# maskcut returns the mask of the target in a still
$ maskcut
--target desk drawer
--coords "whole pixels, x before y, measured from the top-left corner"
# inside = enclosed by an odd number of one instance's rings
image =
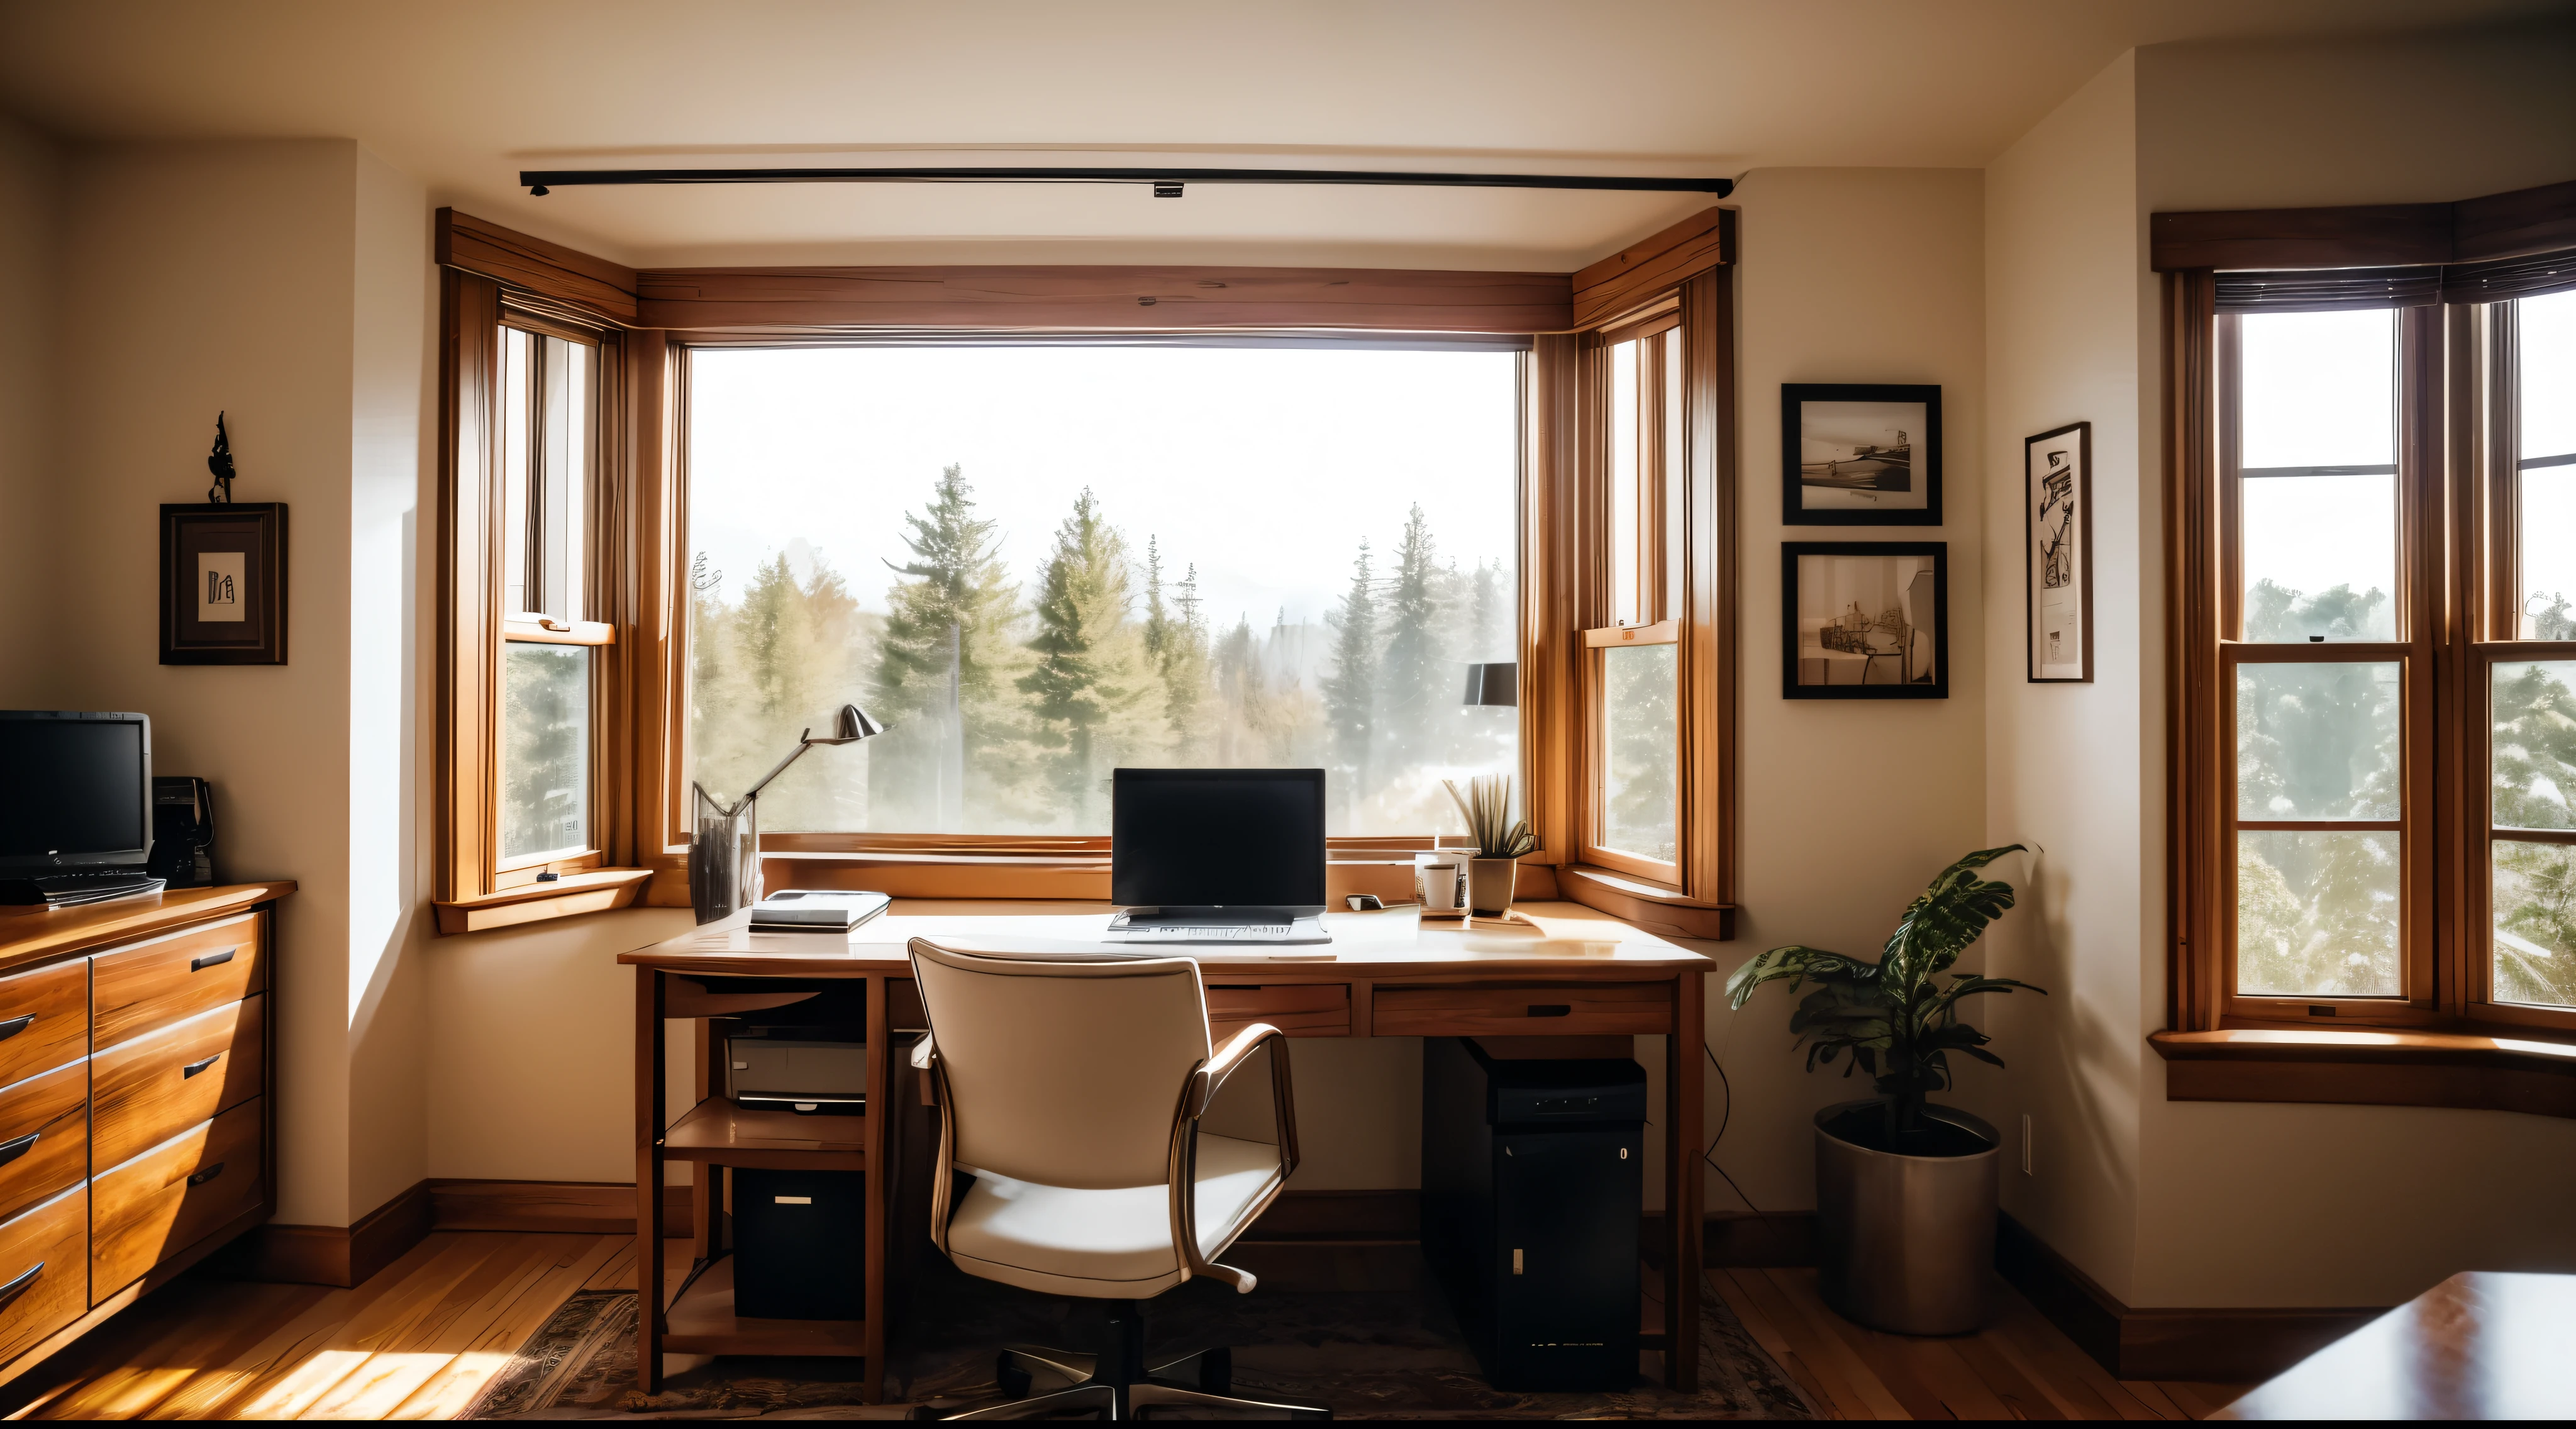
[[[1268,1022],[1290,1036],[1345,1037],[1351,1032],[1351,999],[1348,984],[1296,984],[1252,985],[1208,984],[1205,993],[1213,1040],[1220,1042],[1245,1025]]]
[[[1569,1035],[1657,1035],[1671,1032],[1675,989],[1671,983],[1597,984],[1569,985],[1410,987],[1380,985],[1374,992],[1372,1030],[1378,1036]]]
[[[84,1178],[89,1169],[87,1104],[90,1068],[77,1061],[0,1090],[0,1221],[50,1198]]]
[[[93,1046],[109,1047],[142,1033],[239,1000],[265,988],[263,933],[265,915],[254,913],[99,956],[93,960]]]
[[[94,1160],[101,1165],[114,1166],[191,1126],[209,1119],[263,1091],[265,996],[261,995],[212,1010],[104,1050],[92,1058]]]
[[[88,1228],[88,1195],[86,1186],[78,1186],[0,1226],[0,1362],[9,1359],[72,1321],[89,1309],[84,1251]]]
[[[91,1283],[93,1303],[115,1293],[165,1259],[261,1204],[264,1192],[264,1099],[254,1098],[95,1178],[92,1187]]]
[[[77,1059],[88,1050],[89,967],[86,958],[74,960],[0,980],[0,1087]]]

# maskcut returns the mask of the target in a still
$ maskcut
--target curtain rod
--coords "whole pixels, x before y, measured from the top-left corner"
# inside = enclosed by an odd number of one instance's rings
[[[1026,167],[981,167],[977,168],[849,168],[671,169],[522,171],[518,181],[538,197],[558,186],[663,185],[760,183],[1070,183],[1151,185],[1156,197],[1180,197],[1187,183],[1230,184],[1357,185],[1707,193],[1722,198],[1732,193],[1732,179],[1327,170]]]

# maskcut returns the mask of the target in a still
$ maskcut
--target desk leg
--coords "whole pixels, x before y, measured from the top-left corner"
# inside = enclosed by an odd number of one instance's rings
[[[870,1093],[864,1136],[866,1154],[863,1185],[864,1247],[864,1376],[860,1386],[863,1404],[882,1402],[885,1362],[889,1202],[894,1189],[888,1166],[891,1129],[902,1115],[891,1069],[891,1039],[887,977],[871,976],[865,979],[867,1084]]]
[[[1668,1239],[1665,1284],[1666,1359],[1668,1386],[1681,1393],[1697,1390],[1701,1308],[1703,1209],[1704,1074],[1700,1070],[1705,1036],[1704,973],[1687,972],[1678,979],[1675,1033],[1666,1039],[1667,1130],[1665,1203]]]
[[[637,1382],[645,1395],[659,1392],[664,1308],[662,1176],[663,1087],[662,1076],[665,1045],[662,981],[657,969],[638,967],[635,1039],[636,1063],[635,1115],[638,1154],[636,1180],[636,1267],[638,1298]]]

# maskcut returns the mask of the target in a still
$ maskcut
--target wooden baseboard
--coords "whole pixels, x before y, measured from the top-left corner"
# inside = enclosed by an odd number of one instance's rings
[[[2116,1378],[2250,1384],[2269,1378],[2386,1311],[2380,1308],[2135,1308],[2125,1305],[2008,1214],[1999,1219],[1996,1268],[2048,1318]]]
[[[605,1234],[633,1234],[636,1218],[634,1183],[539,1182],[440,1178],[426,1182],[434,1229]],[[663,1186],[664,1237],[681,1238],[691,1234],[692,1188],[683,1184]]]
[[[229,1258],[224,1272],[264,1281],[350,1287],[361,1283],[420,1243],[432,1228],[429,1183],[419,1181],[346,1228],[270,1222]]]

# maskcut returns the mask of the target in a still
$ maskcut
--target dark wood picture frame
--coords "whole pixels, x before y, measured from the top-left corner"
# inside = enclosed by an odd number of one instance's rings
[[[1948,695],[1948,589],[1947,542],[1883,542],[1853,541],[1849,542],[1783,542],[1781,548],[1782,596],[1782,692],[1785,699],[1946,699]],[[1801,684],[1800,558],[1811,556],[1882,557],[1927,556],[1931,559],[1933,620],[1930,630],[1933,646],[1929,682],[1911,684],[1903,680],[1913,636],[1922,633],[1919,624],[1910,630],[1899,650],[1865,655],[1860,684]],[[1881,684],[1867,683],[1872,660],[1897,658],[1899,681]]]
[[[2026,681],[2030,683],[2091,683],[2094,679],[2093,565],[2090,422],[2080,420],[2025,439],[2025,513]],[[2077,609],[2072,627],[2080,644],[2080,662],[2058,661],[2056,667],[2079,663],[2080,674],[2042,674],[2041,649],[2043,563],[2056,558],[2061,541],[2073,568],[2068,573]],[[2038,461],[2043,447],[2073,437],[2074,463],[2064,495],[2071,505],[2050,539],[2040,524],[2056,503],[2058,497],[2041,493]]]
[[[1935,384],[1791,384],[1781,386],[1782,524],[1789,525],[1858,526],[1941,526],[1943,522],[1941,387]],[[1804,404],[1811,402],[1919,403],[1926,409],[1921,433],[1908,432],[1910,465],[1923,482],[1923,504],[1919,507],[1833,509],[1807,507],[1803,467]]]
[[[160,663],[183,665],[283,665],[287,663],[287,506],[283,503],[222,503],[161,505]],[[232,618],[203,618],[210,608],[233,611]]]

